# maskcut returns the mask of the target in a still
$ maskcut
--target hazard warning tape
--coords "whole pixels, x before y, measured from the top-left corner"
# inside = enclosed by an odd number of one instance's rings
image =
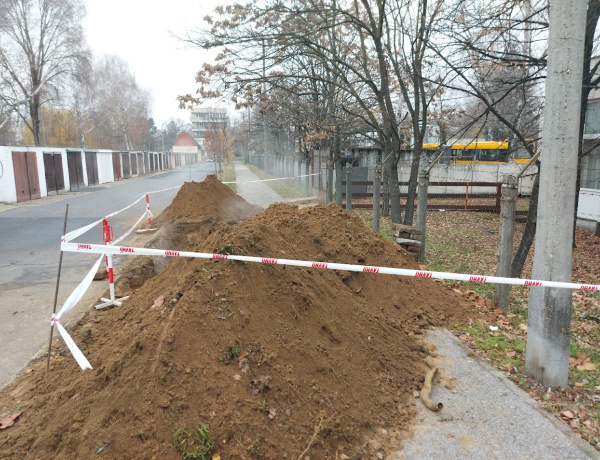
[[[258,257],[181,251],[119,246],[108,246],[93,244],[70,243],[62,242],[61,247],[62,251],[69,252],[91,253],[102,254],[141,255],[175,257],[185,257],[211,259],[223,259],[266,264],[273,264],[335,270],[404,276],[411,277],[442,279],[482,283],[519,285],[525,286],[559,288],[594,291],[600,291],[600,285],[584,284],[565,282],[533,280],[514,278],[464,274],[385,267],[323,262]]]
[[[96,226],[102,224],[103,220],[111,218],[128,209],[129,209],[144,199],[146,200],[146,211],[142,217],[148,216],[148,218],[153,217],[149,207],[148,195],[153,194],[160,193],[181,188],[181,186],[174,186],[167,188],[151,191],[146,193],[141,196],[135,201],[121,209],[105,216],[105,217],[83,227],[73,230],[62,237],[62,242],[69,242],[85,233]],[[263,182],[292,179],[314,176],[320,173],[314,173],[312,174],[270,179],[266,179],[247,181],[221,182],[224,184],[241,184]],[[126,235],[120,238],[123,239]]]
[[[104,256],[110,254],[133,254],[133,248],[128,248],[109,245],[93,245],[73,243],[68,243],[110,218],[130,208],[145,199],[146,203],[145,211],[135,224],[131,227],[119,238],[112,243],[114,245],[126,238],[139,224],[146,215],[150,221],[152,214],[149,203],[149,194],[159,193],[181,188],[181,185],[148,192],[127,206],[83,227],[74,230],[61,237],[61,250],[71,252],[80,252],[82,248],[90,248],[85,252],[96,253],[95,249],[100,246],[106,250],[100,252],[100,257],[81,282],[70,295],[59,312],[51,316],[51,327],[56,326],[64,341],[82,370],[93,368],[59,321],[62,316],[73,308],[81,299],[91,283]],[[159,251],[150,255],[176,256],[180,255],[179,251]],[[208,258],[224,259],[219,253],[214,256],[207,254]],[[268,180],[248,181],[242,182],[261,182],[281,179],[266,179]],[[108,272],[112,282],[112,268],[108,268]],[[137,248],[137,255],[144,249]],[[307,177],[315,174],[297,177]],[[289,177],[284,179],[289,179],[294,177]]]

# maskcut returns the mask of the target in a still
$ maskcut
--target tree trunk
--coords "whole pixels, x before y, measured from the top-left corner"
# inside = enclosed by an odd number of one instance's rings
[[[342,185],[342,172],[341,157],[338,156],[335,161],[335,199],[338,206],[342,207],[342,192],[343,194]]]
[[[389,197],[389,182],[390,170],[389,172],[390,167],[389,158],[383,169],[383,195],[382,216],[387,218],[390,214]]]
[[[414,209],[418,179],[421,150],[419,143],[416,143],[415,145],[411,167],[411,171],[410,175],[405,213],[404,225],[412,226],[414,217]]]
[[[389,193],[391,204],[391,223],[401,223],[402,219],[400,201],[400,193],[398,177],[398,173],[397,160],[393,159],[390,165],[389,189]]]
[[[503,177],[502,196],[500,214],[499,241],[498,245],[496,273],[496,277],[510,277],[515,225],[516,204],[518,193],[518,185],[516,176],[508,175]],[[495,284],[494,303],[508,313],[511,285],[507,284]]]
[[[373,217],[372,228],[374,232],[380,232],[380,195],[381,173],[381,167],[377,165],[373,171],[373,211],[372,215]]]
[[[30,102],[30,110],[32,133],[33,137],[35,146],[42,146],[40,128],[40,107],[41,103],[39,93],[36,93],[32,95]]]
[[[521,277],[524,265],[534,240],[534,236],[536,231],[538,199],[539,195],[539,175],[540,164],[538,161],[538,173],[535,177],[530,198],[529,207],[526,222],[525,229],[518,248],[513,259],[511,269],[511,277],[517,278]]]
[[[575,233],[577,218],[577,212],[579,201],[579,193],[581,186],[581,178],[582,160],[586,153],[583,151],[583,139],[588,100],[589,94],[592,88],[591,82],[594,76],[591,70],[591,61],[593,52],[594,38],[600,14],[600,0],[589,0],[586,22],[586,27],[583,70],[582,85],[582,91],[580,109],[579,150],[578,151],[578,165],[576,189],[575,201],[574,222],[573,249],[576,247]]]

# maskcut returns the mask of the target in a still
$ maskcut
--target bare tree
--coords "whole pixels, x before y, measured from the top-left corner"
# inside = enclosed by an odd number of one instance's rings
[[[33,134],[35,145],[41,145],[40,128],[40,108],[58,95],[62,78],[72,70],[73,62],[85,53],[83,33],[81,23],[84,13],[84,8],[81,0],[4,0],[0,12],[0,71],[2,99],[10,111],[16,111]]]
[[[96,96],[96,84],[91,60],[86,57],[82,57],[76,61],[68,83],[69,98],[71,109],[74,113],[77,121],[77,128],[80,147],[83,148],[86,146],[85,136],[95,128],[95,119],[94,104]]]
[[[119,57],[114,55],[108,55],[101,58],[95,67],[96,91],[95,115],[96,121],[95,137],[99,140],[101,145],[112,148],[133,149],[143,149],[147,139],[151,98],[148,91],[139,86],[127,63]]]
[[[222,160],[228,162],[233,158],[234,151],[233,146],[234,139],[226,125],[218,129],[207,131],[205,138],[204,143],[208,156],[216,162]]]
[[[201,85],[200,94],[203,98],[219,97],[225,93],[232,94],[236,103],[241,98],[252,103],[257,99],[265,103],[269,98],[264,92],[267,81],[270,94],[276,89],[285,88],[293,98],[294,93],[306,96],[305,102],[312,104],[313,110],[303,112],[311,117],[299,125],[300,141],[307,127],[320,127],[322,132],[329,130],[329,138],[339,139],[342,119],[345,126],[360,124],[381,147],[390,188],[392,221],[400,223],[401,215],[397,165],[404,140],[400,132],[400,121],[406,114],[400,112],[401,100],[408,109],[416,151],[409,203],[414,202],[420,147],[426,127],[428,107],[435,93],[434,82],[441,77],[428,74],[429,81],[424,79],[426,50],[425,46],[431,30],[431,24],[439,15],[441,2],[424,0],[367,1],[363,0],[334,0],[327,2],[316,0],[298,0],[287,3],[273,1],[265,5],[247,4],[218,9],[216,18],[208,18],[210,29],[188,40],[203,47],[225,47],[214,66],[205,64],[197,79]],[[411,222],[413,204],[405,217]],[[330,144],[340,146],[339,141],[335,140]],[[331,151],[339,152],[339,146]]]

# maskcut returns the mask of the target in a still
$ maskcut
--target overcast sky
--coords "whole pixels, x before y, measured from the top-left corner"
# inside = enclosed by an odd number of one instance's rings
[[[155,123],[159,127],[171,118],[179,118],[189,122],[189,111],[179,109],[176,97],[182,94],[195,92],[196,87],[194,79],[196,71],[201,68],[202,63],[211,58],[205,50],[192,49],[182,42],[170,36],[170,32],[183,35],[185,31],[203,25],[202,18],[211,13],[215,6],[222,2],[215,0],[173,0],[159,1],[137,0],[85,0],[87,7],[87,14],[84,25],[89,45],[95,54],[109,53],[119,55],[127,61],[139,84],[151,91],[154,103],[152,112]]]

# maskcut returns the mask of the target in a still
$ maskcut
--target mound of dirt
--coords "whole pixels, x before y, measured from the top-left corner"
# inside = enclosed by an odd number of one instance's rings
[[[432,280],[219,260],[183,259],[172,260],[159,275],[149,279],[121,308],[91,313],[72,335],[95,369],[82,373],[68,353],[56,346],[49,376],[45,376],[42,361],[0,394],[2,414],[18,409],[24,412],[13,426],[1,432],[0,458],[89,458],[102,449],[103,458],[162,459],[183,457],[176,444],[192,450],[202,444],[197,429],[207,425],[214,445],[211,451],[224,459],[340,458],[342,453],[352,458],[366,458],[382,447],[375,439],[382,428],[398,435],[409,427],[415,412],[413,391],[420,389],[428,368],[423,362],[430,352],[418,338],[427,327],[465,321],[471,308],[451,292]],[[172,231],[183,231],[178,222],[202,222],[207,215],[214,221],[201,238],[188,238],[189,227],[178,237],[189,242],[186,250],[280,258],[414,268],[418,267],[403,249],[367,229],[360,219],[332,204],[301,209],[285,204],[272,205],[266,211],[232,225],[217,223],[237,220],[252,208],[230,195],[230,190],[212,178],[202,184],[186,184],[159,221],[170,223]],[[189,195],[198,196],[195,206],[179,201]]]
[[[234,223],[262,211],[260,207],[252,205],[236,194],[228,187],[224,186],[214,175],[210,175],[202,182],[185,183],[178,192],[171,205],[163,211],[155,222],[160,223],[209,222],[225,222]]]
[[[202,182],[184,183],[171,204],[153,221],[159,229],[143,247],[182,250],[195,241],[202,241],[214,228],[216,223],[227,223],[231,225],[260,212],[264,209],[248,203],[229,188],[224,186],[214,175],[210,175]],[[141,257],[133,259],[118,259],[120,277],[115,281],[115,286],[118,297],[126,296],[139,287],[150,277],[160,273],[169,260],[165,258]]]

